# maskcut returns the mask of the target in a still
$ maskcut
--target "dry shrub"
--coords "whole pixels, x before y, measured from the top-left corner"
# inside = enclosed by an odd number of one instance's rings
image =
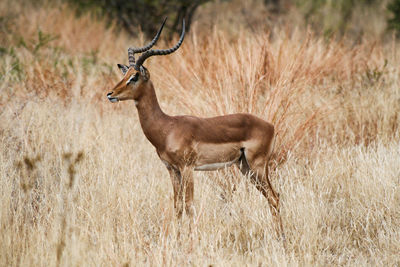
[[[273,123],[277,132],[276,160],[281,163],[289,151],[295,152],[300,156],[308,155],[317,145],[316,138],[332,141],[332,133],[335,133],[334,143],[346,144],[346,142],[369,143],[377,138],[383,132],[391,137],[395,134],[399,124],[396,115],[399,110],[398,104],[393,111],[388,110],[378,102],[371,106],[371,114],[354,112],[349,106],[343,106],[343,102],[355,106],[364,105],[362,101],[374,99],[369,95],[360,95],[356,98],[350,96],[364,87],[372,87],[365,84],[365,80],[377,80],[392,79],[396,74],[396,69],[392,67],[381,70],[386,58],[382,45],[365,41],[358,45],[348,46],[346,39],[339,43],[332,39],[327,41],[310,33],[304,35],[296,31],[291,34],[276,31],[272,39],[268,33],[255,36],[244,32],[237,39],[232,40],[222,32],[216,31],[200,40],[196,37],[202,34],[193,33],[191,40],[187,40],[179,55],[168,58],[157,58],[157,65],[162,67],[149,66],[155,80],[161,80],[160,91],[166,90],[166,98],[172,97],[171,102],[177,97],[190,113],[206,116],[226,114],[236,112],[247,112],[255,114]],[[370,115],[378,112],[385,113],[389,122],[379,130],[359,128],[370,124]],[[384,87],[382,94],[375,92],[382,102],[393,101],[388,94],[395,93],[396,87],[380,84]],[[360,133],[358,137],[349,136],[349,128]],[[342,91],[336,94],[337,87]]]
[[[18,1],[12,4],[5,1],[0,4],[0,14],[4,19],[6,26],[2,30],[1,45],[3,49],[0,59],[3,63],[0,70],[2,82],[1,86],[8,94],[0,96],[0,105],[10,100],[14,96],[25,99],[46,98],[52,95],[59,101],[71,102],[71,97],[81,97],[92,98],[100,93],[95,91],[104,86],[104,79],[98,84],[98,78],[104,78],[105,72],[110,80],[111,66],[115,65],[107,62],[118,62],[126,58],[119,51],[126,50],[127,37],[116,33],[113,24],[107,27],[104,21],[97,20],[89,14],[76,18],[75,12],[66,5],[55,6],[54,3],[45,9],[35,7],[31,2]]]

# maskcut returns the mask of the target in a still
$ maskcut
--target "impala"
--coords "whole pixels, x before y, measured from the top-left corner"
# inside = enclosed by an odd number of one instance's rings
[[[165,19],[154,39],[146,46],[139,48],[128,48],[129,66],[117,64],[125,77],[107,94],[108,99],[113,103],[126,100],[133,100],[137,108],[141,126],[144,133],[147,138],[155,148],[159,157],[165,165],[171,177],[174,194],[174,206],[178,217],[181,217],[184,207],[189,216],[192,212],[193,192],[194,188],[193,171],[206,171],[215,170],[233,165],[237,165],[243,174],[249,177],[256,187],[267,199],[270,205],[271,212],[277,223],[279,230],[283,234],[279,210],[279,196],[273,188],[268,176],[268,162],[274,146],[274,127],[270,123],[250,114],[234,114],[209,118],[201,118],[193,116],[169,116],[162,111],[158,102],[153,84],[150,79],[150,73],[143,65],[146,59],[152,56],[170,54],[176,51],[182,44],[185,34],[185,25],[183,20],[182,32],[178,43],[170,49],[160,50],[151,49],[158,39],[165,23]],[[142,53],[136,62],[134,53]]]

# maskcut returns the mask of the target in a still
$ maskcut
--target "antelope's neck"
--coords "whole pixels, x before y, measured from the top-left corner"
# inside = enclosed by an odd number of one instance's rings
[[[165,130],[168,123],[170,117],[162,111],[157,99],[153,84],[149,80],[149,88],[147,88],[141,97],[135,102],[138,110],[139,118],[143,131],[148,140],[158,149],[164,146],[165,142],[166,134]]]

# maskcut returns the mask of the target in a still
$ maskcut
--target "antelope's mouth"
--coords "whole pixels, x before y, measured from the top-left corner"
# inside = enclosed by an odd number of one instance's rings
[[[115,103],[119,101],[119,99],[115,97],[110,96],[112,95],[112,92],[107,94],[107,98],[108,98],[110,102]]]

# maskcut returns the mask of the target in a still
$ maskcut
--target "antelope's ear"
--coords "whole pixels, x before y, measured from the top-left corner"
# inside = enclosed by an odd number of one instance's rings
[[[142,77],[145,81],[148,81],[150,78],[150,74],[146,68],[142,66],[140,66],[140,73]]]
[[[123,74],[124,75],[125,75],[129,68],[128,66],[120,64],[117,64],[118,68],[120,69]]]

